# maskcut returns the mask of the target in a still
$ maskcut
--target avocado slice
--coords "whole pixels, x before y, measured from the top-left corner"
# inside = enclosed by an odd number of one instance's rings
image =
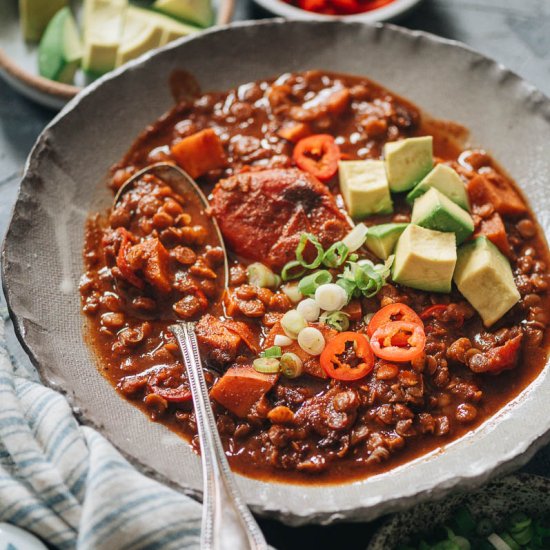
[[[386,143],[384,147],[384,154],[387,177],[391,192],[401,192],[410,190],[428,174],[433,166],[433,140],[432,136],[424,136],[422,137],[409,138],[398,141]]]
[[[131,7],[128,7],[125,14],[122,34],[120,44],[117,50],[115,65],[117,67],[132,59],[137,57],[149,50],[159,46],[162,38],[163,30],[157,26],[150,20],[144,17],[138,12]]]
[[[394,282],[407,286],[425,291],[446,293],[450,292],[453,273],[457,259],[455,233],[446,233],[424,228],[410,223],[398,240],[395,252],[395,257],[392,268],[392,278]]]
[[[40,40],[48,24],[54,15],[62,8],[68,6],[68,0],[19,0],[19,7],[20,23],[25,40],[35,42]]]
[[[466,186],[456,171],[450,167],[444,164],[437,164],[413,190],[408,193],[406,199],[409,204],[413,204],[414,200],[418,198],[426,192],[432,187],[437,189],[455,203],[465,210],[470,211],[470,206]]]
[[[454,280],[459,290],[480,315],[486,328],[492,325],[498,320],[520,300],[520,294],[515,284],[512,270],[508,261],[501,253],[495,245],[484,236],[480,236],[473,241],[464,245],[459,248],[457,263],[454,275]]]
[[[396,243],[403,232],[409,224],[407,223],[387,223],[369,227],[366,238],[366,247],[379,258],[385,260],[393,253]]]
[[[372,214],[392,213],[393,207],[383,161],[377,160],[359,160],[357,161],[342,161],[338,162],[339,172],[340,189],[349,213],[353,218],[362,219]]]
[[[119,45],[122,37],[125,12],[127,5],[127,0],[84,0],[83,17],[84,52],[82,66],[84,70],[94,76],[99,76],[111,70],[115,67]]]
[[[58,11],[50,21],[41,39],[38,51],[39,74],[46,78],[65,83],[72,83],[76,71],[79,66],[82,55],[82,46],[75,20],[68,6]]]
[[[212,25],[213,21],[213,12],[211,0],[157,0],[153,5],[153,9],[157,10],[171,16],[188,21],[195,24],[205,27]]]
[[[420,226],[431,229],[444,232],[455,232],[457,243],[460,244],[472,234],[474,230],[474,223],[469,213],[464,210],[457,205],[435,188],[432,188],[414,202],[411,218],[411,222]]]

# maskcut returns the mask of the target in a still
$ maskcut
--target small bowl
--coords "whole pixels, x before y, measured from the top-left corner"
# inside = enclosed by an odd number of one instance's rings
[[[535,516],[541,516],[550,514],[550,479],[534,475],[520,474],[498,479],[480,490],[473,492],[458,492],[442,501],[423,503],[415,506],[409,511],[392,516],[372,538],[367,550],[387,550],[408,542],[410,538],[436,527],[449,521],[454,511],[464,506],[468,508],[476,521],[486,517],[497,526],[513,513],[522,512]]]
[[[265,10],[288,19],[301,20],[317,20],[321,21],[336,20],[363,22],[369,23],[395,20],[403,16],[423,0],[395,0],[389,4],[374,10],[358,14],[337,16],[321,14],[301,9],[287,3],[282,0],[253,0]]]

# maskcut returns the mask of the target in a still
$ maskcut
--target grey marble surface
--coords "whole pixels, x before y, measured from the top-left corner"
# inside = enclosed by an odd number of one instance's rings
[[[425,0],[416,10],[398,23],[409,28],[422,30],[463,42],[512,69],[545,93],[550,96],[550,0]],[[55,113],[32,103],[12,90],[4,81],[0,79],[0,240],[6,229],[25,160],[36,137]],[[315,547],[319,549],[339,547],[354,548],[364,548],[370,534],[377,523],[367,526],[345,525],[328,528],[309,527],[296,529],[284,528],[275,522],[269,521],[261,523],[271,543],[278,548],[292,548]],[[533,473],[550,475],[550,447],[540,451],[524,470]],[[247,0],[237,0],[235,19],[250,19],[270,16]],[[9,351],[23,361],[25,356],[8,326]],[[0,312],[5,312],[4,296],[0,292]]]

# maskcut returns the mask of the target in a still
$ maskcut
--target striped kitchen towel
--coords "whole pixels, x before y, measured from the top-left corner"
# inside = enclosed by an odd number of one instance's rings
[[[0,314],[0,522],[8,522],[34,533],[54,548],[106,550],[161,550],[199,547],[201,508],[199,503],[139,473],[98,433],[77,423],[64,396],[36,382],[36,373],[27,373],[10,358],[5,341],[5,324]]]

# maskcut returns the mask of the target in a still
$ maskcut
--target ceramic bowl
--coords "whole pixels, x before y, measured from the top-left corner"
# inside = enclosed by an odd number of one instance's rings
[[[242,23],[209,31],[163,48],[101,78],[72,100],[41,134],[29,158],[3,252],[3,280],[12,315],[21,340],[47,384],[65,393],[83,423],[96,427],[132,461],[146,471],[195,495],[202,488],[200,462],[187,443],[122,399],[96,369],[94,356],[86,344],[77,283],[83,270],[82,254],[84,225],[88,213],[108,208],[112,198],[104,183],[109,167],[121,158],[138,134],[173,105],[167,81],[173,69],[184,69],[196,75],[205,90],[222,90],[239,84],[287,72],[316,68],[368,76],[407,98],[436,117],[452,119],[471,129],[470,142],[486,147],[521,186],[548,236],[550,232],[550,195],[546,189],[550,165],[550,101],[504,67],[456,43],[391,26],[338,22],[286,22],[280,20]],[[445,447],[381,475],[337,486],[282,484],[238,476],[237,481],[252,510],[294,524],[329,523],[341,520],[368,520],[387,512],[401,510],[426,499],[441,497],[456,487],[471,488],[526,462],[549,437],[550,370],[546,368],[520,395],[474,431]]]

